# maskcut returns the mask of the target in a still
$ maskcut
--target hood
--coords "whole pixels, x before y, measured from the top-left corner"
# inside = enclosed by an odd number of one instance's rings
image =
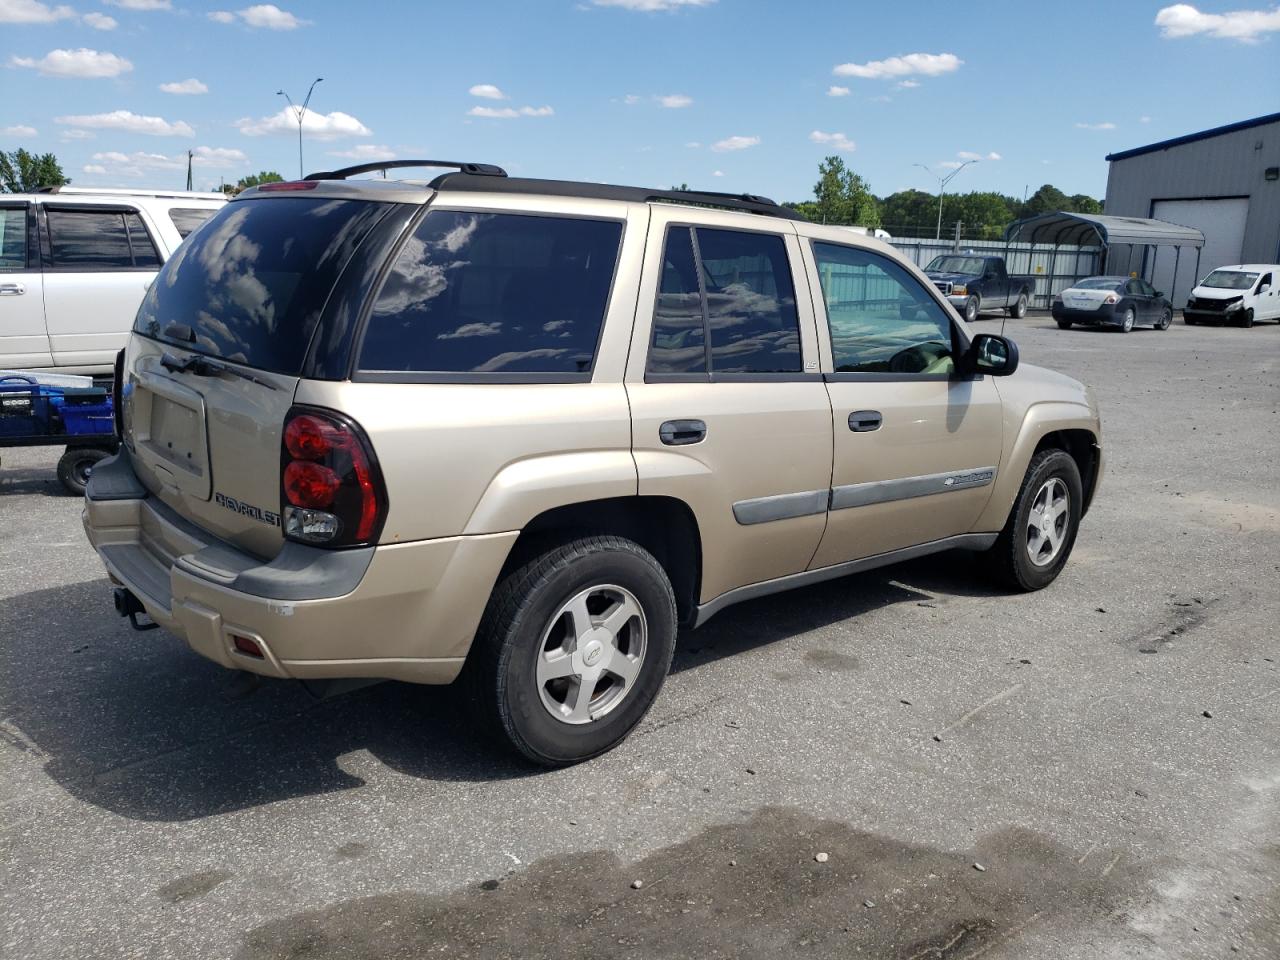
[[[1082,382],[1053,370],[1022,362],[1010,379],[1020,381],[1034,393],[1038,399],[1065,402],[1072,402],[1089,405],[1089,388]]]
[[[1244,290],[1196,286],[1191,292],[1191,296],[1199,299],[1220,301],[1239,300],[1242,296],[1252,292],[1252,288]]]

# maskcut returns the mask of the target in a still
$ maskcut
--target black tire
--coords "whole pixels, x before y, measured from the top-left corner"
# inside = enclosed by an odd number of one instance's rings
[[[1241,316],[1240,325],[1244,328],[1251,328],[1254,324],[1254,311],[1251,309],[1246,309]]]
[[[1020,294],[1018,300],[1014,305],[1007,308],[1007,312],[1010,317],[1016,319],[1021,319],[1025,317],[1027,311],[1028,303],[1026,294]]]
[[[1160,320],[1156,324],[1156,329],[1163,331],[1168,330],[1172,324],[1172,311],[1169,307],[1162,312]]]
[[[976,295],[968,297],[965,303],[964,318],[967,323],[971,323],[977,320],[980,312],[980,303],[979,299]]]
[[[1066,330],[1072,328],[1072,321],[1068,320],[1056,320],[1057,324],[1060,329]]]
[[[542,766],[557,767],[581,762],[606,752],[627,737],[652,705],[669,671],[678,628],[674,595],[667,575],[656,559],[635,542],[614,536],[595,536],[576,540],[537,555],[506,573],[493,591],[470,652],[464,673],[471,690],[473,705],[481,722],[526,758]],[[614,708],[602,716],[577,724],[553,716],[544,704],[536,675],[544,635],[561,621],[556,615],[573,596],[600,584],[616,585],[631,593],[644,615],[645,648],[635,680]]]
[[[73,495],[83,497],[87,487],[87,483],[92,472],[93,465],[112,454],[102,449],[86,447],[69,447],[60,459],[57,466],[57,475],[66,490]]]
[[[1136,311],[1132,306],[1126,308],[1119,328],[1120,332],[1125,333],[1131,332],[1136,321]]]
[[[1056,579],[1071,553],[1077,535],[1083,502],[1082,483],[1077,465],[1069,454],[1059,449],[1048,449],[1036,454],[1030,463],[1006,524],[994,545],[984,554],[989,572],[998,583],[1011,589],[1030,592],[1044,588]],[[1061,547],[1051,563],[1043,566],[1032,563],[1025,536],[1033,502],[1045,484],[1055,477],[1063,480],[1069,495],[1068,514]]]

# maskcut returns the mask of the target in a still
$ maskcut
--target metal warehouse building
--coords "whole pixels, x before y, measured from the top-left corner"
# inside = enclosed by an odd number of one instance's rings
[[[1105,203],[1106,215],[1151,218],[1197,228],[1205,235],[1199,270],[1201,276],[1220,265],[1251,262],[1280,263],[1280,112],[1108,155],[1109,171]],[[1157,288],[1171,292],[1174,303],[1184,302],[1193,282],[1189,272],[1180,271],[1176,290],[1171,285],[1173,262],[1157,263],[1152,282]]]

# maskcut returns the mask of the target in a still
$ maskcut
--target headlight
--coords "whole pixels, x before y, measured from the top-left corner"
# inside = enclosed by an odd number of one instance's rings
[[[967,286],[963,284],[957,284],[952,286],[952,296],[962,296],[967,295]]]
[[[1224,312],[1230,312],[1241,309],[1243,307],[1243,303],[1240,299],[1231,303],[1225,307]]]

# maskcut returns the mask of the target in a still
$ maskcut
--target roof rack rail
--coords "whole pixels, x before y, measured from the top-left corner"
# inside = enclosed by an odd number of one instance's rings
[[[747,194],[733,194],[691,190],[665,190],[585,182],[516,178],[475,177],[464,170],[440,175],[428,184],[432,189],[513,194],[532,194],[641,202],[663,202],[702,206],[794,220],[807,220],[802,214],[762,196]]]
[[[302,179],[309,181],[332,180],[344,180],[360,174],[400,168],[433,167],[447,167],[456,168],[461,172],[477,176],[506,178],[507,174],[501,167],[491,164],[429,160],[389,160],[351,166],[332,171],[323,171],[309,174]]]
[[[32,192],[39,194],[51,194],[71,196],[84,195],[99,195],[190,199],[225,199],[225,194],[217,191],[194,191],[158,188],[154,189],[138,188],[109,188],[81,187],[66,185],[48,185],[35,188]]]

